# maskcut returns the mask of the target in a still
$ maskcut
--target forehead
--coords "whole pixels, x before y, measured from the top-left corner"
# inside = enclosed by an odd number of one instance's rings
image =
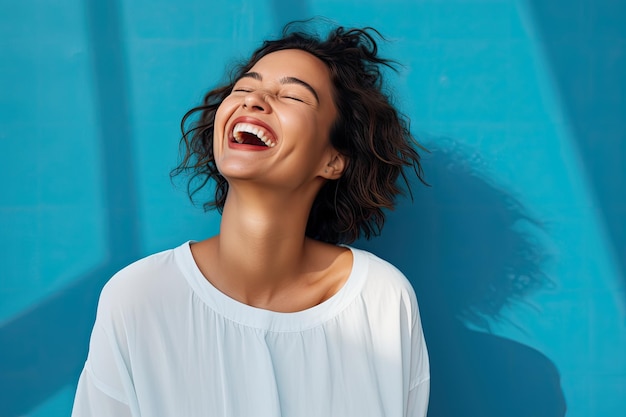
[[[319,88],[331,88],[330,72],[326,64],[318,58],[311,54],[305,51],[297,49],[287,49],[270,53],[261,58],[250,70],[252,72],[259,72],[262,76],[273,77],[296,77],[305,81]]]

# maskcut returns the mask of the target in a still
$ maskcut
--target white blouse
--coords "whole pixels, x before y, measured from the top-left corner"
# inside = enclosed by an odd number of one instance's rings
[[[188,242],[179,247],[144,258],[119,271],[103,288],[91,338],[89,354],[79,381],[72,416],[194,417],[221,416],[289,417],[312,416],[336,417],[397,416],[426,416],[429,391],[429,364],[415,294],[409,282],[395,267],[367,252],[353,248],[353,266],[348,280],[336,294],[319,305],[295,313],[283,313],[260,309],[236,301],[218,290],[205,279],[196,265]]]

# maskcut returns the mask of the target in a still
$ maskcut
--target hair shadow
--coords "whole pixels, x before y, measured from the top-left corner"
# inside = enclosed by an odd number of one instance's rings
[[[480,174],[480,159],[460,149],[453,141],[437,140],[438,147],[423,158],[424,168],[430,187],[413,187],[413,203],[405,201],[389,217],[383,233],[380,237],[368,242],[360,241],[357,245],[372,251],[400,268],[407,276],[416,290],[431,363],[431,391],[429,417],[478,416],[485,417],[564,416],[566,408],[557,367],[543,354],[529,346],[489,333],[489,323],[501,319],[501,308],[517,301],[523,301],[527,295],[550,284],[540,267],[546,258],[542,247],[529,231],[542,231],[541,224],[530,216],[518,201]]]

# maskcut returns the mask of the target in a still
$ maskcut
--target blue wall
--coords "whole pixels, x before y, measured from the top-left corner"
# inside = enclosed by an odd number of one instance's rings
[[[348,26],[374,25],[392,41],[382,49],[406,66],[389,79],[398,104],[411,119],[414,131],[432,151],[423,158],[430,188],[416,186],[413,201],[403,200],[379,239],[358,243],[397,264],[412,281],[418,293],[432,360],[431,417],[461,415],[487,416],[560,416],[566,403],[568,416],[622,416],[626,407],[626,137],[626,5],[618,0],[344,1],[235,1],[227,2],[156,0],[110,1],[28,0],[0,3],[0,166],[4,189],[0,196],[0,387],[0,416],[66,416],[70,410],[75,382],[84,361],[99,288],[113,272],[137,257],[216,233],[219,217],[191,206],[182,190],[173,188],[167,173],[176,164],[179,119],[223,74],[224,64],[243,56],[288,20],[322,14]]]

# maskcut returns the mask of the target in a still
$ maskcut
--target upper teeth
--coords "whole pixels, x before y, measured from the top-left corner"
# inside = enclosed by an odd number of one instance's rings
[[[235,140],[239,143],[243,143],[243,139],[241,133],[243,132],[255,135],[264,143],[269,147],[274,147],[276,143],[271,136],[266,130],[259,126],[247,123],[237,123],[233,129],[233,136]]]

